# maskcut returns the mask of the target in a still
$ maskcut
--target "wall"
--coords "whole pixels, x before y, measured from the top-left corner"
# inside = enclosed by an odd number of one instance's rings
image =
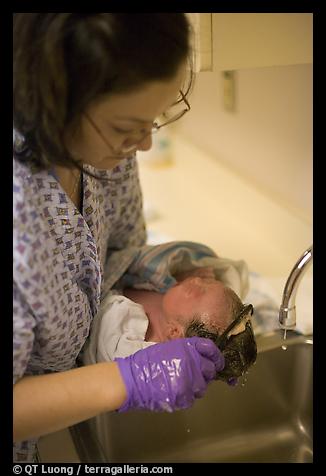
[[[157,160],[154,151],[138,154],[146,217],[150,241],[155,243],[173,240],[188,240],[203,243],[212,248],[219,256],[245,260],[251,271],[255,271],[267,277],[280,277],[285,279],[296,261],[303,252],[312,242],[312,227],[258,189],[240,175],[233,173],[229,167],[225,166],[211,154],[206,153],[200,148],[178,136],[171,135],[171,147],[168,161]]]
[[[174,131],[189,142],[197,146],[250,181],[254,185],[309,224],[312,222],[312,64],[302,65],[283,66],[241,70],[235,72],[235,111],[231,112],[224,109],[223,102],[223,88],[222,73],[202,72],[196,76],[196,84],[190,99],[192,111],[176,124]]]

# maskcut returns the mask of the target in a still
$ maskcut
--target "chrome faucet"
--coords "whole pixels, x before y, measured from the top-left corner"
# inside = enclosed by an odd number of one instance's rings
[[[298,286],[304,274],[304,273],[312,262],[313,255],[312,246],[310,246],[302,255],[298,260],[291,271],[284,288],[282,302],[280,307],[279,316],[279,322],[281,329],[294,329],[296,325],[296,311],[295,300]]]

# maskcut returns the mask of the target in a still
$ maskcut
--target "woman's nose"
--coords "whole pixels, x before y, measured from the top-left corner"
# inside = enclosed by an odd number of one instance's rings
[[[143,151],[147,151],[151,149],[152,145],[152,135],[151,133],[144,137],[144,138],[137,146],[137,150]]]

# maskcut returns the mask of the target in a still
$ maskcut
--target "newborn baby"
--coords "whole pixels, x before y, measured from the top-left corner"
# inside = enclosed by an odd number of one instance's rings
[[[127,289],[123,291],[124,296],[111,294],[103,300],[100,311],[94,320],[91,335],[84,353],[84,362],[89,364],[101,361],[113,360],[117,357],[124,357],[155,343],[182,337],[198,336],[211,338],[223,352],[226,361],[224,370],[218,374],[218,378],[224,380],[241,376],[254,362],[256,358],[256,345],[250,324],[250,314],[246,315],[238,323],[237,318],[244,309],[244,305],[233,290],[214,278],[214,274],[212,268],[201,268],[179,274],[174,276],[178,284],[171,287],[163,294],[153,291],[133,289]],[[222,335],[223,349],[219,344]]]
[[[181,280],[178,276],[178,284],[168,289],[166,293],[162,294],[152,291],[129,289],[124,290],[124,295],[142,306],[148,318],[148,325],[145,337],[145,341],[160,342],[175,338],[185,337],[189,325],[195,321],[202,323],[205,327],[215,333],[220,334],[228,327],[242,307],[242,303],[236,294],[221,282],[209,277],[202,277],[193,275]]]

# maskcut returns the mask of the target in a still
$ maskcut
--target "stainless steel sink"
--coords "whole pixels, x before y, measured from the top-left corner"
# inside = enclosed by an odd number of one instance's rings
[[[134,463],[167,462],[294,462],[313,462],[312,423],[312,386],[313,344],[312,337],[304,337],[291,332],[286,342],[287,350],[282,350],[282,335],[280,331],[257,339],[258,354],[256,363],[247,376],[247,381],[234,388],[220,382],[213,382],[204,398],[197,401],[191,409],[170,414],[165,413],[133,412],[128,414],[108,413],[70,428],[81,462],[108,462],[115,463],[130,462]]]

